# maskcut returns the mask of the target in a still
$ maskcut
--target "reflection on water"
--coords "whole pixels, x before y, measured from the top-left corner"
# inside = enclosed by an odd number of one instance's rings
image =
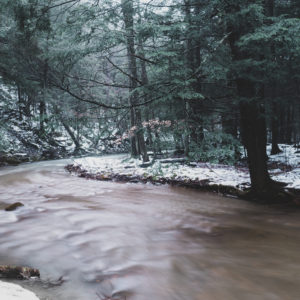
[[[180,188],[147,185],[89,181],[70,175],[63,170],[64,161],[52,161],[0,169],[0,201],[8,203],[22,202],[25,206],[14,212],[0,211],[0,264],[10,264],[27,265],[40,269],[43,282],[22,282],[34,290],[42,299],[63,300],[125,299],[130,300],[212,300],[227,299],[246,300],[261,299],[265,300],[300,299],[300,213],[253,205],[245,202]]]

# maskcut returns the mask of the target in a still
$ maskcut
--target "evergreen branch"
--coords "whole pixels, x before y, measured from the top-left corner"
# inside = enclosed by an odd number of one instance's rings
[[[143,85],[143,84],[139,79],[135,78],[116,65],[108,58],[110,57],[106,57],[107,60],[117,69],[122,73],[131,79],[137,82],[141,85]]]
[[[66,75],[66,77],[78,80],[80,80],[88,82],[92,82],[103,86],[107,86],[111,87],[122,88],[129,89],[130,87],[126,85],[117,84],[113,83],[101,82],[97,80],[93,79],[89,79],[83,78],[76,76],[72,76],[68,74],[64,74],[65,77]]]

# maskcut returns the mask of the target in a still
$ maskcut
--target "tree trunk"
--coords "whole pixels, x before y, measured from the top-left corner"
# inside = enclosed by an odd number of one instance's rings
[[[273,102],[272,109],[272,122],[271,126],[272,132],[272,144],[271,155],[274,155],[279,153],[282,152],[278,145],[278,134],[279,134],[278,130],[279,126],[278,119],[278,110],[277,103]]]
[[[137,145],[136,136],[134,132],[132,132],[130,138],[131,152],[131,156],[136,157],[138,156],[138,152]],[[131,107],[130,110],[130,122],[131,128],[135,128],[134,127],[136,123],[135,118],[135,112],[133,107]],[[130,102],[131,104],[131,101]]]
[[[148,84],[148,78],[145,60],[144,61],[145,55],[144,53],[143,42],[141,38],[139,40],[139,56],[142,58],[140,62],[141,66],[141,79],[143,86],[147,86]],[[143,157],[143,161],[145,162],[149,161],[149,158],[147,153],[146,144],[144,139],[142,122],[141,117],[140,109],[138,107],[137,109],[137,116],[140,115],[140,119],[139,121],[141,128],[141,133],[139,142],[141,149],[141,153]],[[152,146],[152,139],[150,126],[147,126],[147,134],[148,132],[150,146]],[[145,109],[146,109],[147,121],[149,121],[149,109],[147,105]],[[147,102],[148,99],[146,95],[145,101]]]
[[[61,113],[57,105],[53,105],[54,110],[59,120],[67,132],[74,143],[75,144],[75,148],[74,152],[78,152],[80,149],[80,144],[78,140],[68,124],[67,123],[64,118],[61,114]]]
[[[137,93],[135,90],[137,87],[137,77],[138,79],[137,71],[137,67],[135,55],[135,46],[134,35],[135,35],[133,27],[134,23],[133,22],[133,4],[132,0],[122,0],[122,12],[123,14],[126,32],[126,40],[128,63],[129,67],[130,81],[130,97],[129,101],[131,106],[131,127],[137,126],[136,137],[132,136],[131,139],[131,155],[136,156],[140,150],[144,162],[149,161],[143,131],[141,119],[141,113],[139,108],[134,107],[137,102]]]
[[[193,129],[191,135],[192,140],[198,145],[202,143],[204,137],[203,120],[203,103],[201,99],[197,99],[191,101],[192,116],[194,123]],[[196,81],[193,86],[194,90],[198,93],[202,93],[202,86],[200,72],[199,68],[201,67],[201,43],[202,41],[200,37],[198,37],[195,42],[195,45],[192,45],[194,49],[193,54],[194,58],[194,62],[192,68],[192,70],[196,77]],[[196,18],[199,18],[201,11],[201,6],[197,5],[195,8],[195,14]],[[201,26],[198,21],[197,25],[199,28],[199,33],[201,30]]]
[[[22,91],[19,85],[17,86],[18,96],[18,104],[19,116],[19,120],[22,121],[23,119],[23,104],[24,100],[23,98]]]
[[[252,191],[259,199],[264,200],[268,192],[272,192],[271,180],[267,168],[266,141],[266,127],[263,104],[260,101],[262,94],[262,87],[245,76],[245,77],[238,75],[236,77],[237,96],[240,98],[240,109],[241,127],[242,139],[247,152]],[[227,29],[229,36],[228,38],[233,61],[240,61],[249,58],[248,54],[240,50],[236,43],[242,35],[248,32],[239,32],[239,28],[234,24],[228,24]],[[238,6],[236,7],[228,6],[228,13],[235,13],[241,8]]]
[[[266,150],[266,127],[265,123],[264,110],[262,105],[256,101],[248,99],[248,101],[244,101],[240,103],[241,124],[241,128],[243,137],[244,145],[247,151],[249,169],[251,182],[251,186],[254,192],[259,195],[263,195],[270,185],[271,180],[267,169]],[[241,85],[239,89],[243,87],[246,88],[245,85],[249,86],[249,83],[246,82]]]
[[[286,129],[285,140],[287,144],[291,144],[292,142],[292,133],[293,129],[292,124],[292,113],[291,104],[289,104],[287,108],[286,127],[285,125]]]
[[[272,89],[272,95],[271,93],[273,103],[272,104],[272,118],[271,122],[272,140],[272,144],[271,155],[277,154],[281,152],[281,151],[278,145],[278,134],[279,134],[278,130],[279,126],[278,119],[278,109],[277,104],[274,100],[274,89]],[[265,14],[270,17],[273,17],[275,12],[274,11],[275,7],[274,4],[274,0],[265,0]],[[271,45],[271,51],[273,56],[274,56],[275,48],[274,50],[274,45]]]
[[[43,87],[43,93],[40,99],[39,110],[39,115],[40,129],[40,133],[42,136],[45,132],[45,126],[44,126],[46,119],[46,105],[47,89],[47,85],[48,69],[48,65],[47,61],[45,61],[44,68],[43,80],[43,84],[42,89]]]

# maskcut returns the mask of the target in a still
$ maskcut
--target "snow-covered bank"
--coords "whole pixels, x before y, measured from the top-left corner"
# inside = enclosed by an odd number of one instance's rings
[[[3,300],[39,300],[39,298],[32,292],[23,288],[20,286],[16,284],[0,281],[0,299]]]
[[[74,160],[74,166],[83,170],[90,174],[97,174],[101,176],[96,179],[110,179],[112,174],[116,174],[128,177],[150,178],[154,181],[161,179],[186,181],[201,182],[205,181],[207,185],[220,185],[243,189],[250,186],[250,180],[248,168],[245,167],[216,164],[193,162],[186,163],[174,162],[170,159],[166,160],[158,160],[153,164],[147,167],[143,167],[141,161],[132,159],[125,155],[111,155],[113,156],[87,157]],[[280,145],[283,152],[277,155],[270,156],[269,164],[270,166],[270,173],[273,179],[287,183],[288,188],[300,189],[300,155],[299,150],[291,145]],[[267,150],[270,151],[270,146]]]

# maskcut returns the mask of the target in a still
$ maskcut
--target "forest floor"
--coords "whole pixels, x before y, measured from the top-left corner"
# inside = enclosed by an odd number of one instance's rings
[[[175,185],[189,186],[206,190],[210,190],[227,194],[239,194],[234,191],[242,191],[250,187],[250,182],[249,171],[245,162],[241,162],[233,166],[221,164],[213,164],[205,162],[192,162],[182,158],[172,158],[172,157],[157,159],[152,163],[148,164],[143,164],[140,160],[131,158],[127,155],[113,155],[109,156],[87,157],[74,159],[73,164],[66,167],[70,172],[74,172],[78,174],[82,177],[99,180],[110,180],[132,182],[136,182],[167,183]],[[275,155],[270,155],[270,146],[268,146],[269,162],[268,160],[269,169],[272,179],[286,183],[288,189],[300,190],[300,152],[298,148],[292,145],[281,144],[282,153]]]

